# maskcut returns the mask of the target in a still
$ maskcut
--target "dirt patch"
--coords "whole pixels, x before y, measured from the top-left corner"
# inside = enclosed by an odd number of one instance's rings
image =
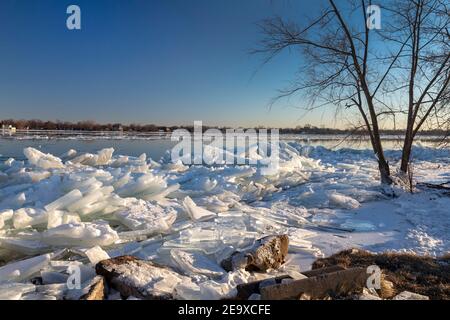
[[[356,267],[366,267],[372,265],[377,265],[382,269],[385,279],[392,282],[397,293],[404,291],[409,291],[427,296],[431,299],[450,299],[450,255],[440,258],[435,258],[410,254],[397,254],[393,253],[373,254],[363,250],[354,249],[344,251],[329,257],[316,260],[313,265],[313,269],[339,265],[345,268]]]

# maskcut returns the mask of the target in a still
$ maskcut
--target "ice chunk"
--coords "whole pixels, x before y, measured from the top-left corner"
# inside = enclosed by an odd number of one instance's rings
[[[142,249],[142,247],[141,243],[145,242],[143,241],[140,243],[136,242],[129,242],[116,248],[112,250],[108,250],[107,254],[111,257],[115,258],[116,257],[128,255],[134,255]],[[122,232],[120,235],[121,240],[123,239],[122,236]],[[162,244],[158,243],[158,247]],[[148,260],[150,259],[145,259]]]
[[[129,161],[129,157],[127,156],[120,156],[109,165],[112,167],[121,167],[128,163]]]
[[[56,210],[49,213],[48,214],[48,219],[47,228],[49,229],[54,228],[60,225],[64,224],[73,223],[77,223],[81,221],[79,215],[75,213],[66,212],[64,211]]]
[[[90,166],[96,166],[105,165],[109,163],[112,157],[114,150],[113,148],[106,148],[108,149],[104,149],[100,150],[97,154],[88,154],[90,153],[83,154],[71,160],[72,163],[77,164],[77,163]]]
[[[102,212],[102,211],[107,209],[109,205],[105,198],[105,201],[98,202],[87,206],[83,208],[78,210],[78,211],[82,217],[96,213]],[[114,208],[113,212],[115,210]]]
[[[65,167],[62,163],[61,159],[58,158],[50,154],[45,154],[33,148],[29,147],[24,149],[24,154],[28,160],[30,164],[34,165],[43,169],[57,169]]]
[[[36,286],[36,292],[39,293],[56,297],[56,299],[62,299],[65,291],[67,290],[67,285],[65,282],[61,284],[54,284],[42,285]]]
[[[114,152],[114,149],[112,148],[105,148],[107,149],[100,150],[97,154],[98,158],[96,160],[96,165],[104,165],[108,164],[111,159]]]
[[[37,273],[46,266],[47,266],[51,258],[50,254],[43,255],[20,261],[8,264],[0,268],[0,282],[15,281],[23,281],[28,279],[32,276]]]
[[[420,294],[414,293],[408,291],[404,291],[399,294],[395,296],[392,300],[430,300],[428,296],[425,296]]]
[[[1,218],[4,222],[10,220],[13,216],[13,210],[3,210],[5,211],[0,211],[0,220]]]
[[[24,192],[21,192],[14,195],[14,194],[9,193],[9,197],[4,199],[0,204],[0,208],[3,209],[17,209],[21,207],[25,204],[26,200],[26,196]]]
[[[28,255],[34,255],[50,251],[49,250],[49,247],[41,242],[37,240],[28,239],[12,238],[0,238],[0,243],[1,247],[9,250],[13,252]]]
[[[185,210],[193,221],[205,221],[213,218],[216,217],[216,214],[210,211],[203,208],[197,206],[191,198],[187,196],[183,201],[183,206]]]
[[[67,206],[67,210],[73,212],[77,211],[92,204],[101,200],[106,196],[110,195],[114,190],[115,189],[111,186],[107,187],[105,187],[91,192],[77,201]]]
[[[41,301],[48,300],[56,300],[58,299],[54,296],[46,295],[41,293],[35,292],[31,292],[33,293],[27,293],[22,296],[20,300],[37,300]]]
[[[98,246],[96,246],[92,248],[85,251],[85,253],[89,260],[91,264],[96,264],[100,261],[105,260],[110,258],[108,254],[102,248]]]
[[[346,209],[355,209],[359,207],[360,207],[360,203],[356,200],[348,196],[343,195],[338,193],[331,193],[329,196],[329,202],[331,207],[341,208]]]
[[[35,172],[27,172],[26,175],[27,176],[31,179],[31,181],[35,183],[48,178],[51,176],[51,172],[47,171],[37,171]]]
[[[230,206],[226,203],[221,200],[216,196],[212,196],[200,199],[197,202],[198,205],[206,207],[206,209],[211,210],[215,212],[219,212],[219,213],[228,211]]]
[[[173,209],[169,207],[165,208],[143,201],[139,201],[137,204],[129,206],[125,209],[117,213],[116,214],[117,219],[131,230],[152,230],[152,233],[163,233],[170,229],[177,216],[177,212]]]
[[[68,159],[75,157],[77,153],[77,151],[73,149],[71,149],[69,150],[60,156],[60,158],[67,160]]]
[[[73,223],[61,225],[43,232],[42,237],[42,242],[55,246],[66,246],[71,247],[76,246],[89,247],[98,245],[101,246],[106,246],[111,245],[119,239],[117,232],[112,229],[106,222],[100,221],[90,223]]]
[[[160,192],[148,194],[149,195],[144,195],[139,198],[143,198],[141,199],[149,201],[151,200],[160,201],[167,196],[181,188],[179,184],[174,184],[165,189],[160,191]]]
[[[63,209],[72,204],[78,201],[82,198],[82,194],[79,190],[75,189],[51,203],[45,206],[46,211],[51,211],[59,209]]]
[[[126,184],[119,188],[116,193],[124,197],[134,196],[139,195],[148,196],[152,194],[156,194],[159,193],[167,188],[167,184],[164,178],[160,176],[156,176],[150,173],[146,174],[140,176],[136,181],[130,181]]]
[[[199,297],[200,293],[200,287],[195,283],[186,281],[179,284],[175,287],[174,294],[175,299],[184,300],[190,300],[201,299],[201,297]]]
[[[132,173],[128,172],[122,176],[117,180],[115,181],[113,185],[114,189],[119,189],[121,188],[129,182],[131,178],[131,174]]]
[[[186,243],[198,242],[205,241],[217,241],[220,239],[220,235],[219,230],[213,230],[203,229],[200,227],[196,227],[198,228],[191,228],[184,230],[183,229],[180,233],[180,240]]]
[[[78,156],[71,160],[70,162],[74,164],[84,164],[94,157],[94,155],[89,153],[85,153]]]
[[[9,284],[1,284],[0,287],[0,300],[19,300],[24,294],[35,291],[35,285],[31,284],[11,283]]]
[[[22,208],[14,212],[13,220],[13,224],[16,229],[20,229],[25,228],[36,225],[43,224],[47,223],[48,215],[46,211],[41,209],[27,208]]]
[[[218,300],[224,298],[231,298],[236,296],[237,292],[236,287],[238,284],[247,283],[250,277],[250,273],[242,270],[237,271],[228,273],[224,278],[223,277],[220,281],[210,280],[203,282],[198,285],[199,289],[199,293],[193,299],[208,300]]]
[[[62,188],[64,191],[68,192],[75,189],[79,190],[81,193],[86,194],[94,191],[101,188],[103,185],[103,183],[99,181],[94,177],[90,177],[88,178],[84,177],[81,175],[69,175],[69,177],[64,179],[63,183]]]
[[[222,276],[225,272],[221,267],[214,262],[209,259],[202,254],[198,252],[188,252],[177,249],[170,250],[172,260],[173,260],[180,270],[189,275],[201,274],[205,275],[209,277],[218,277]]]

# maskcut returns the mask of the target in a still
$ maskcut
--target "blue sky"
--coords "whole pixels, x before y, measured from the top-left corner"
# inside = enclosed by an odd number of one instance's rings
[[[262,19],[276,15],[299,19],[318,11],[324,1],[277,0],[88,0],[39,0],[1,0],[0,8],[0,118],[37,118],[45,120],[93,120],[100,122],[175,124],[191,124],[195,119],[211,125],[234,125],[247,126],[268,125],[282,127],[292,127],[309,123],[317,125],[335,126],[333,111],[325,109],[304,116],[304,112],[293,107],[302,103],[283,101],[269,109],[268,105],[271,99],[294,78],[300,57],[295,54],[284,53],[260,69],[262,57],[249,54],[261,37],[256,23]],[[82,17],[82,30],[71,31],[66,28],[66,7],[71,4],[80,5]]]

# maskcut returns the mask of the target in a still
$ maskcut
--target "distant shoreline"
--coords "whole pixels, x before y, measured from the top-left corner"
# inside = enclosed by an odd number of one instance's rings
[[[159,135],[169,134],[178,129],[184,129],[193,133],[193,125],[168,126],[149,124],[128,124],[114,123],[100,124],[93,121],[82,121],[74,123],[70,122],[31,120],[22,120],[6,119],[0,121],[0,128],[11,126],[17,129],[17,133],[22,135],[27,134],[32,135],[49,133],[51,135],[83,135],[87,134],[112,135],[123,135],[154,134]],[[281,135],[293,134],[314,135],[341,135],[368,136],[368,132],[364,130],[342,129],[319,127],[309,125],[305,125],[294,128],[280,128],[264,126],[259,126],[251,129],[261,130],[262,129],[278,129]],[[433,136],[440,137],[449,135],[448,130],[433,129],[435,130],[422,130],[419,136]],[[224,132],[228,129],[242,129],[246,130],[250,128],[223,126],[211,126],[203,125],[203,131],[213,128]],[[385,136],[400,136],[404,135],[404,129],[397,129],[395,130],[381,130],[381,134]]]
[[[158,140],[171,139],[171,132],[148,132],[126,131],[99,131],[77,130],[18,130],[12,134],[7,133],[2,134],[0,130],[0,139],[21,140],[111,140]],[[320,132],[316,133],[292,132],[287,132],[280,129],[280,140],[324,141],[338,141],[342,140],[357,141],[367,141],[370,139],[369,135],[363,132],[359,132],[353,135],[344,131],[337,133],[330,133]],[[443,140],[442,134],[440,135],[433,132],[422,132],[417,137],[418,140],[429,141],[436,141]],[[399,141],[403,139],[402,133],[382,133],[381,139],[385,141]]]

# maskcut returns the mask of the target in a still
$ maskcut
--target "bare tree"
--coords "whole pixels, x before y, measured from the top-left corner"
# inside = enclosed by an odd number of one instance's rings
[[[399,2],[392,10],[397,18],[397,26],[393,31],[391,37],[385,38],[389,41],[401,38],[409,39],[398,65],[409,74],[407,89],[407,122],[400,169],[403,173],[407,172],[411,154],[411,148],[415,137],[428,120],[430,127],[440,127],[442,121],[448,121],[448,92],[450,77],[450,5],[447,1],[425,0]],[[398,87],[399,91],[403,93],[402,89]]]
[[[390,125],[396,128],[397,123],[406,124],[402,160],[400,168],[403,173],[407,172],[414,138],[428,120],[434,117],[434,122],[444,120],[448,112],[449,98],[450,60],[449,39],[449,8],[446,0],[406,0],[384,1],[383,11],[383,29],[374,31],[368,22],[372,17],[366,8],[372,5],[370,0],[349,0],[346,4],[345,9],[341,9],[333,0],[328,0],[328,5],[317,17],[303,24],[287,21],[279,17],[264,20],[260,25],[264,35],[259,48],[255,52],[265,54],[267,62],[284,50],[299,49],[304,58],[300,70],[298,79],[289,88],[282,90],[274,100],[298,95],[308,98],[307,110],[334,104],[338,110],[344,110],[355,113],[354,130],[363,129],[368,133],[373,150],[377,158],[381,181],[388,184],[392,183],[391,170],[384,153],[381,137],[382,125]]]

